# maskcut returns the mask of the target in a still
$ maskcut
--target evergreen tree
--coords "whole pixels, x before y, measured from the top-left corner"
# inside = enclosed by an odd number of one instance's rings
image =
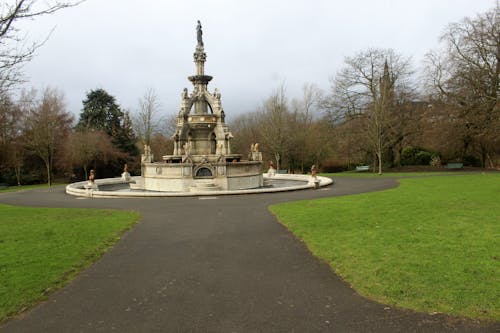
[[[109,94],[103,89],[92,90],[87,94],[87,98],[83,102],[83,109],[79,121],[77,125],[77,129],[94,129],[103,131],[113,138],[117,135],[120,130],[121,125],[124,115],[114,97]]]
[[[109,136],[114,147],[123,154],[121,157],[114,161],[109,161],[104,165],[96,165],[96,171],[100,177],[109,177],[121,173],[124,163],[134,166],[138,160],[139,151],[136,145],[137,139],[134,134],[131,121],[128,112],[122,112],[120,107],[116,102],[115,98],[102,89],[96,89],[87,93],[87,97],[83,102],[83,109],[78,123],[76,127],[77,131],[88,133],[95,131],[95,133],[103,132]]]
[[[134,133],[132,125],[132,122],[130,118],[129,112],[125,112],[124,115],[122,125],[117,133],[113,139],[113,141],[118,148],[123,152],[127,153],[132,156],[139,156],[139,151],[136,145],[137,141],[137,138]]]

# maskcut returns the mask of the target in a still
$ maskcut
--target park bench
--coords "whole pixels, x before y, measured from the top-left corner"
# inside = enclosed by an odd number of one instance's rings
[[[6,189],[10,188],[9,187],[7,183],[0,183],[0,190]]]
[[[463,163],[447,163],[447,169],[462,169],[463,167]]]
[[[287,174],[288,172],[288,170],[286,169],[280,169],[275,172],[278,174]]]
[[[356,170],[357,172],[364,171],[369,171],[369,166],[365,165],[363,166],[356,166]]]

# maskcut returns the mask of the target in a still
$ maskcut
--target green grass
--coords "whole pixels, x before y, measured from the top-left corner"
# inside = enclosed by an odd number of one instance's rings
[[[39,189],[46,188],[51,188],[46,183],[44,184],[27,185],[15,186],[10,186],[6,189],[0,189],[0,195],[1,193],[10,192],[15,192],[25,190]],[[54,183],[53,183],[51,187],[62,186],[68,184]]]
[[[269,208],[296,236],[303,240],[314,254],[328,262],[334,270],[363,295],[383,303],[428,312],[438,312],[474,318],[499,320],[500,314],[500,174],[493,174],[401,179],[399,188],[374,193],[274,205]]]
[[[87,209],[34,208],[0,205],[0,322],[8,316],[16,313],[45,298],[48,293],[62,286],[72,279],[76,274],[96,260],[112,245],[119,239],[121,234],[139,220],[139,214],[134,212]]]
[[[334,173],[330,173],[320,174],[323,176],[334,177],[343,177],[366,178],[387,178],[387,177],[391,178],[398,177],[396,178],[407,177],[422,177],[433,176],[452,175],[463,174],[463,171],[446,171],[424,172],[385,172],[381,175],[370,171],[368,172],[348,172]]]

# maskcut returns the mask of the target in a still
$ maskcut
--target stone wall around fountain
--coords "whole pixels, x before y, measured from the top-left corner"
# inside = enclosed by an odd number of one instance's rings
[[[241,190],[258,188],[263,186],[262,165],[262,161],[238,161],[240,162],[208,163],[195,164],[189,163],[166,163],[162,162],[148,163],[142,163],[142,169],[141,176],[135,184],[131,184],[131,188],[152,191],[180,192],[193,191],[200,189],[207,190],[211,189],[216,190]]]

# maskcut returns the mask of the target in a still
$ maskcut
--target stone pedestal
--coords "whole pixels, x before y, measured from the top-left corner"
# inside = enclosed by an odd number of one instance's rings
[[[89,181],[85,186],[84,184],[84,188],[88,190],[98,190],[98,185],[94,182]]]

